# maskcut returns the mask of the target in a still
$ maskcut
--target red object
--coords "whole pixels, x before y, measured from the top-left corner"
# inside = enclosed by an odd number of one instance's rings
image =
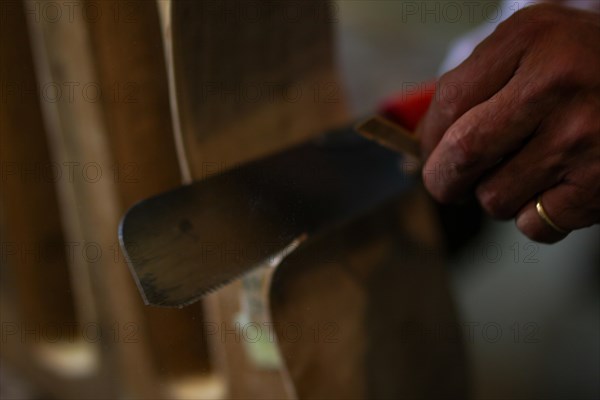
[[[417,84],[411,86],[407,85],[401,94],[386,101],[381,108],[382,114],[402,126],[412,131],[414,130],[419,122],[425,114],[435,94],[436,82],[426,82]]]

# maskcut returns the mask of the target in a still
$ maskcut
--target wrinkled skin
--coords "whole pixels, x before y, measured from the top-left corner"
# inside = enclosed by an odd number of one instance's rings
[[[516,219],[517,227],[528,237],[539,242],[554,243],[567,235],[558,233],[540,218],[535,207],[537,195],[541,194],[544,208],[554,223],[564,231],[572,231],[600,222],[600,15],[553,5],[538,5],[521,10],[502,23],[461,65],[441,77],[434,100],[417,130],[427,162],[423,170],[424,184],[434,198],[441,202],[453,202],[473,191],[484,210],[493,217],[500,219]]]

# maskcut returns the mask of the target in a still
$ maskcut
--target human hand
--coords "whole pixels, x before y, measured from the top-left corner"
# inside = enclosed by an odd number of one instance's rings
[[[571,231],[600,222],[600,15],[553,5],[538,5],[521,10],[499,25],[495,32],[480,44],[464,63],[441,77],[431,106],[417,129],[427,161],[423,169],[424,185],[439,202],[453,202],[473,189],[480,204],[487,213],[498,219],[516,218],[517,227],[528,237],[537,241],[551,243],[562,239]],[[539,195],[550,223],[545,221],[535,208]]]

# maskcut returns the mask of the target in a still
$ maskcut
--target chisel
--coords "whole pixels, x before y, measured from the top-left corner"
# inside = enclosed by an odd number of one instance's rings
[[[356,126],[329,133],[275,155],[254,161],[225,172],[142,201],[127,211],[119,226],[119,239],[129,266],[146,304],[159,306],[180,307],[189,304],[256,267],[275,264],[302,242],[369,211],[409,189],[419,178],[407,173],[407,158],[398,153],[406,152],[415,158],[419,156],[419,144],[412,135],[392,122],[377,115]]]

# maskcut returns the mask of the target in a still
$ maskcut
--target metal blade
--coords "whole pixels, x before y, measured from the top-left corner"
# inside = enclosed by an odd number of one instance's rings
[[[242,166],[224,173],[140,202],[127,212],[120,224],[119,237],[132,272],[146,304],[180,307],[198,300],[205,294],[257,266],[274,263],[302,241],[369,210],[407,189],[416,179],[403,173],[399,154],[363,138],[349,128],[343,131],[331,133],[278,154]]]

